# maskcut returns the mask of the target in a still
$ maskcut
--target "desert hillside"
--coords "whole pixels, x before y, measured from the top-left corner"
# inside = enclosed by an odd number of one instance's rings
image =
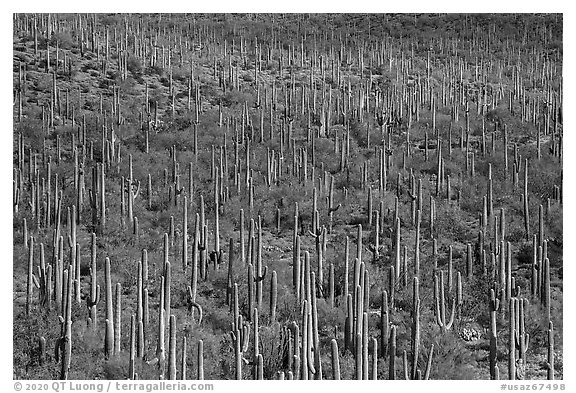
[[[562,379],[563,317],[562,143],[563,127],[563,23],[561,15],[347,14],[14,14],[13,39],[13,376],[23,379]]]

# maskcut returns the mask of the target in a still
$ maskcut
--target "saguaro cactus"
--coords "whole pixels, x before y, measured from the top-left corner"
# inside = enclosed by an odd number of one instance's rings
[[[550,287],[551,289],[550,278],[550,264],[549,259],[544,257],[542,277],[542,288],[541,292],[542,302],[545,308],[546,317],[549,321],[551,317],[551,294]]]
[[[31,308],[32,294],[34,282],[33,267],[33,261],[34,255],[33,251],[34,247],[34,239],[31,235],[28,248],[29,253],[28,256],[28,267],[27,282],[26,305],[26,315],[29,316]]]
[[[396,335],[397,335],[396,330],[397,329],[395,325],[392,325],[390,329],[389,353],[389,380],[396,380],[396,348],[397,350]]]
[[[500,306],[500,300],[496,297],[494,289],[491,289],[491,299],[489,305],[491,319],[490,338],[490,350],[489,354],[490,370],[490,375],[492,380],[496,380],[498,372],[497,359],[497,334],[496,315],[498,311]]]
[[[198,342],[197,351],[197,379],[200,380],[204,380],[204,369],[203,348],[203,340],[199,340]]]
[[[371,339],[372,343],[373,352],[372,355],[372,359],[371,378],[369,379],[376,380],[377,380],[377,372],[378,352],[378,342],[375,337]]]
[[[121,305],[122,298],[121,293],[122,295],[122,288],[120,283],[116,283],[116,298],[114,318],[115,318],[114,323],[115,323],[114,328],[114,355],[119,355],[121,350],[121,343],[122,309],[122,303]]]
[[[424,376],[424,380],[428,380],[430,375],[432,364],[434,348],[434,344],[432,344],[430,348],[430,350]]]
[[[114,323],[113,309],[112,286],[111,280],[110,265],[110,260],[107,256],[105,259],[105,277],[106,299],[106,322],[105,339],[104,350],[106,359],[108,359],[112,354],[114,350],[114,328],[113,321]]]
[[[434,276],[434,286],[436,321],[440,327],[443,332],[450,330],[454,321],[456,300],[453,297],[452,301],[452,305],[450,314],[450,318],[447,322],[446,317],[445,290],[444,289],[444,278],[443,271],[439,271],[439,280],[437,275]]]
[[[149,363],[156,362],[160,371],[160,375],[164,375],[165,349],[165,317],[163,303],[164,305],[164,277],[161,277],[160,288],[160,298],[158,310],[159,313],[158,318],[157,345],[156,350],[156,358]]]
[[[183,227],[182,232],[182,266],[184,273],[186,272],[188,263],[188,206],[187,197],[185,194],[183,204],[183,219],[182,217],[183,222],[182,227]]]
[[[509,335],[508,358],[508,376],[510,380],[516,380],[516,356],[515,337],[516,333],[515,324],[515,299],[511,298],[509,301]]]
[[[46,341],[45,337],[41,336],[38,341],[39,365],[40,364],[41,366],[45,364],[46,358]]]
[[[524,224],[526,241],[530,241],[530,231],[529,208],[528,184],[528,160],[526,157],[525,162],[524,179],[523,202]]]
[[[413,277],[413,303],[412,316],[411,339],[412,361],[412,379],[416,379],[417,367],[419,355],[420,337],[420,311],[421,301],[419,295],[419,282],[418,277]]]
[[[389,335],[389,327],[390,329],[388,301],[387,291],[384,290],[382,293],[381,305],[380,316],[380,323],[381,327],[380,336],[380,354],[383,358],[387,356],[388,349]]]
[[[273,271],[272,273],[270,285],[270,321],[273,322],[276,320],[277,294],[277,276],[276,271]]]
[[[187,366],[187,345],[186,336],[184,336],[182,340],[181,359],[181,374],[180,379],[182,380],[186,380]]]
[[[61,335],[56,344],[56,361],[61,360],[61,366],[60,379],[64,380],[68,379],[68,374],[71,364],[72,342],[72,321],[71,316],[72,294],[72,284],[73,276],[70,269],[64,270],[64,275],[66,283],[64,317],[59,316],[61,327]]]
[[[344,333],[344,346],[345,350],[348,349],[352,350],[353,346],[352,338],[354,326],[354,317],[353,302],[352,295],[348,294],[346,301],[346,305],[347,315],[345,320]]]
[[[136,317],[133,313],[131,316],[130,333],[130,343],[129,366],[129,370],[128,379],[133,380],[135,379],[135,369],[136,347]]]
[[[200,326],[203,318],[203,310],[199,303],[198,303],[194,300],[193,295],[192,289],[189,285],[187,288],[187,292],[188,298],[187,297],[188,305],[188,311],[192,311],[193,308],[197,310],[199,315],[197,325]]]
[[[300,290],[301,292],[300,283],[301,269],[300,246],[300,235],[295,235],[294,245],[293,250],[293,267],[292,265],[293,273],[293,285],[295,294],[298,300],[300,300]],[[295,216],[295,220],[297,219]]]
[[[226,296],[226,303],[232,307],[233,287],[233,273],[234,265],[236,257],[234,250],[234,242],[233,238],[229,238],[228,269],[227,279]]]
[[[335,380],[339,380],[341,379],[340,372],[340,365],[338,349],[338,345],[336,340],[332,338],[331,343],[331,357],[332,365],[333,379]]]
[[[516,347],[518,348],[519,356],[523,366],[526,366],[526,354],[527,354],[530,336],[528,332],[526,332],[525,325],[524,309],[528,304],[528,300],[521,298],[516,298],[515,301],[515,325],[516,335],[515,333]]]
[[[93,330],[95,330],[97,326],[97,306],[100,300],[100,287],[97,283],[96,266],[96,235],[92,232],[91,241],[91,266],[90,270],[91,280],[90,294],[87,298],[87,306],[89,310],[89,318],[91,322]]]
[[[170,315],[169,324],[169,341],[168,364],[168,380],[176,380],[176,318],[174,315]]]
[[[549,321],[548,335],[548,339],[547,362],[547,380],[555,380],[554,373],[555,372],[554,365],[554,334],[553,323]]]

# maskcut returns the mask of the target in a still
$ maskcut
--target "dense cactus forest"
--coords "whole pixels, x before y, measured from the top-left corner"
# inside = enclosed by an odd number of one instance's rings
[[[286,14],[14,14],[13,23],[13,377],[19,379],[555,379],[563,378],[562,83],[562,15]]]

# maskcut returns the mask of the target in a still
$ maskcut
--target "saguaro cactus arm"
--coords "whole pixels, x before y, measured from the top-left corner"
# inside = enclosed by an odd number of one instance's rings
[[[198,326],[200,326],[202,321],[203,316],[203,312],[202,308],[194,299],[191,287],[189,286],[187,287],[187,291],[188,299],[187,297],[188,305],[188,311],[191,311],[193,307],[194,308],[198,311],[199,315],[198,322],[197,321]]]

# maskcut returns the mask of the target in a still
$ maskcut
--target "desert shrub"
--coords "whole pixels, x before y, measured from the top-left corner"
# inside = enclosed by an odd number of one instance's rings
[[[23,121],[18,124],[16,133],[15,134],[15,138],[16,138],[17,133],[21,133],[23,137],[30,142],[34,146],[42,146],[42,144],[46,135],[45,131],[42,130],[42,121],[36,118],[32,112],[32,116],[27,116]],[[15,143],[16,143],[17,139],[15,139]]]
[[[241,73],[243,74],[239,77],[245,82],[250,83],[254,81],[254,78],[252,73]]]
[[[71,48],[75,43],[70,33],[61,31],[62,32],[53,32],[52,35],[50,45],[54,48],[58,42],[58,44],[60,49],[71,49]]]
[[[437,233],[441,233],[449,239],[463,241],[472,241],[478,235],[473,230],[471,224],[468,220],[467,216],[456,205],[454,200],[450,205],[443,203],[436,203],[436,219],[435,224]]]
[[[527,242],[523,244],[522,244],[516,254],[516,258],[518,262],[519,266],[531,266],[533,258],[533,248],[532,243]]]
[[[563,241],[563,221],[562,206],[554,204],[552,206],[549,214],[546,218],[546,230],[545,228],[546,237],[561,245],[562,245]]]
[[[128,374],[128,358],[127,354],[121,354],[120,358],[114,358],[105,363],[104,362],[103,372],[105,379],[116,380],[124,379]]]
[[[426,348],[427,352],[432,344],[434,344],[434,351],[430,379],[451,380],[453,379],[464,380],[474,379],[478,378],[478,367],[477,360],[474,355],[465,345],[459,337],[451,330],[445,333],[437,334],[438,330],[430,326],[427,326],[422,328],[421,344],[421,348]],[[422,358],[422,370],[425,364]]]
[[[547,198],[552,198],[553,194],[553,186],[562,184],[562,172],[558,163],[551,159],[544,159],[540,161],[532,160],[529,163],[529,182],[528,186],[530,194],[534,194],[540,201],[545,202]],[[522,172],[522,180],[523,178],[523,170]]]
[[[235,90],[232,90],[225,93],[219,100],[222,104],[222,106],[227,107],[234,107],[240,105],[244,105],[245,102],[248,103],[248,108],[253,106],[254,99],[252,95],[247,93]]]
[[[28,63],[29,63],[29,58],[26,54],[22,53],[15,53],[14,56],[19,62]],[[19,65],[17,66],[15,61],[13,69],[14,68],[13,72],[17,72],[18,70]],[[24,47],[20,47],[22,48],[15,48],[15,51],[24,51],[27,49]]]
[[[121,112],[124,117],[129,117],[131,114],[134,118],[138,118],[133,114],[137,113],[136,109],[141,109],[140,105],[133,106],[133,111],[127,111],[126,108],[127,104],[129,108],[136,101],[125,96],[134,96],[140,94],[137,90],[138,86],[133,76],[129,76],[125,79],[121,80],[117,83],[121,96],[120,100],[121,106]],[[130,121],[131,124],[135,123],[134,121]]]
[[[174,145],[178,146],[180,150],[193,150],[194,144],[191,131],[180,131],[176,132],[162,132],[155,134],[150,132],[149,139],[149,143],[157,146],[163,150],[167,150],[171,149]]]
[[[204,316],[203,323],[204,327],[209,327],[211,332],[217,333],[224,334],[228,333],[231,329],[230,324],[231,318],[229,313],[226,307],[210,310],[206,310]]]
[[[263,357],[264,365],[264,379],[275,379],[277,370],[284,369],[287,365],[286,359],[288,352],[288,335],[284,327],[280,323],[276,322],[271,325],[265,326],[261,326],[259,330],[260,335],[261,353]]]
[[[323,163],[324,170],[333,173],[335,173],[338,169],[340,158],[340,153],[334,153],[334,144],[332,140],[327,138],[316,138],[315,141],[315,152],[314,150],[315,158],[317,163]],[[323,173],[319,170],[320,166],[319,165],[316,174],[323,176]]]
[[[546,314],[545,309],[539,301],[537,299],[529,301],[529,306],[525,308],[525,316],[526,332],[530,334],[530,349],[537,353],[546,353],[548,342],[547,330],[548,328],[548,320]],[[558,348],[562,347],[563,338],[560,333],[563,327],[563,307],[560,300],[561,296],[558,290],[551,288],[551,321],[553,322],[555,333],[555,347]]]
[[[128,71],[132,73],[135,76],[141,75],[143,70],[143,68],[141,62],[137,57],[133,56],[129,56],[128,59],[127,63],[127,67]]]
[[[323,332],[329,336],[333,336],[335,331],[344,331],[344,323],[346,316],[344,307],[330,307],[327,298],[328,294],[325,292],[325,299],[320,298],[316,300],[318,316],[318,320]]]
[[[298,321],[300,317],[300,307],[296,301],[296,297],[290,287],[289,291],[286,287],[279,286],[278,298],[277,305],[277,320],[291,321],[292,320]]]
[[[490,290],[494,284],[487,280],[477,272],[475,276],[470,279],[466,280],[464,274],[462,275],[463,287],[463,304],[461,308],[461,319],[464,321],[475,321],[485,326],[489,326],[489,311],[487,306],[489,300]],[[479,264],[477,260],[475,264]]]
[[[263,228],[271,229],[276,227],[276,219],[277,209],[281,195],[279,192],[271,195],[268,191],[267,186],[264,185],[255,187],[254,214],[255,217],[261,216]],[[269,194],[268,198],[257,197],[259,196]]]
[[[168,105],[168,96],[162,87],[155,87],[149,86],[149,101],[152,112],[157,104],[158,111],[164,108]]]
[[[340,363],[341,379],[353,380],[356,378],[355,369],[355,360],[353,355],[349,352],[345,352],[343,344],[339,341]]]
[[[155,64],[146,68],[146,74],[152,76],[160,76],[164,75],[165,72],[163,68],[159,64]]]

